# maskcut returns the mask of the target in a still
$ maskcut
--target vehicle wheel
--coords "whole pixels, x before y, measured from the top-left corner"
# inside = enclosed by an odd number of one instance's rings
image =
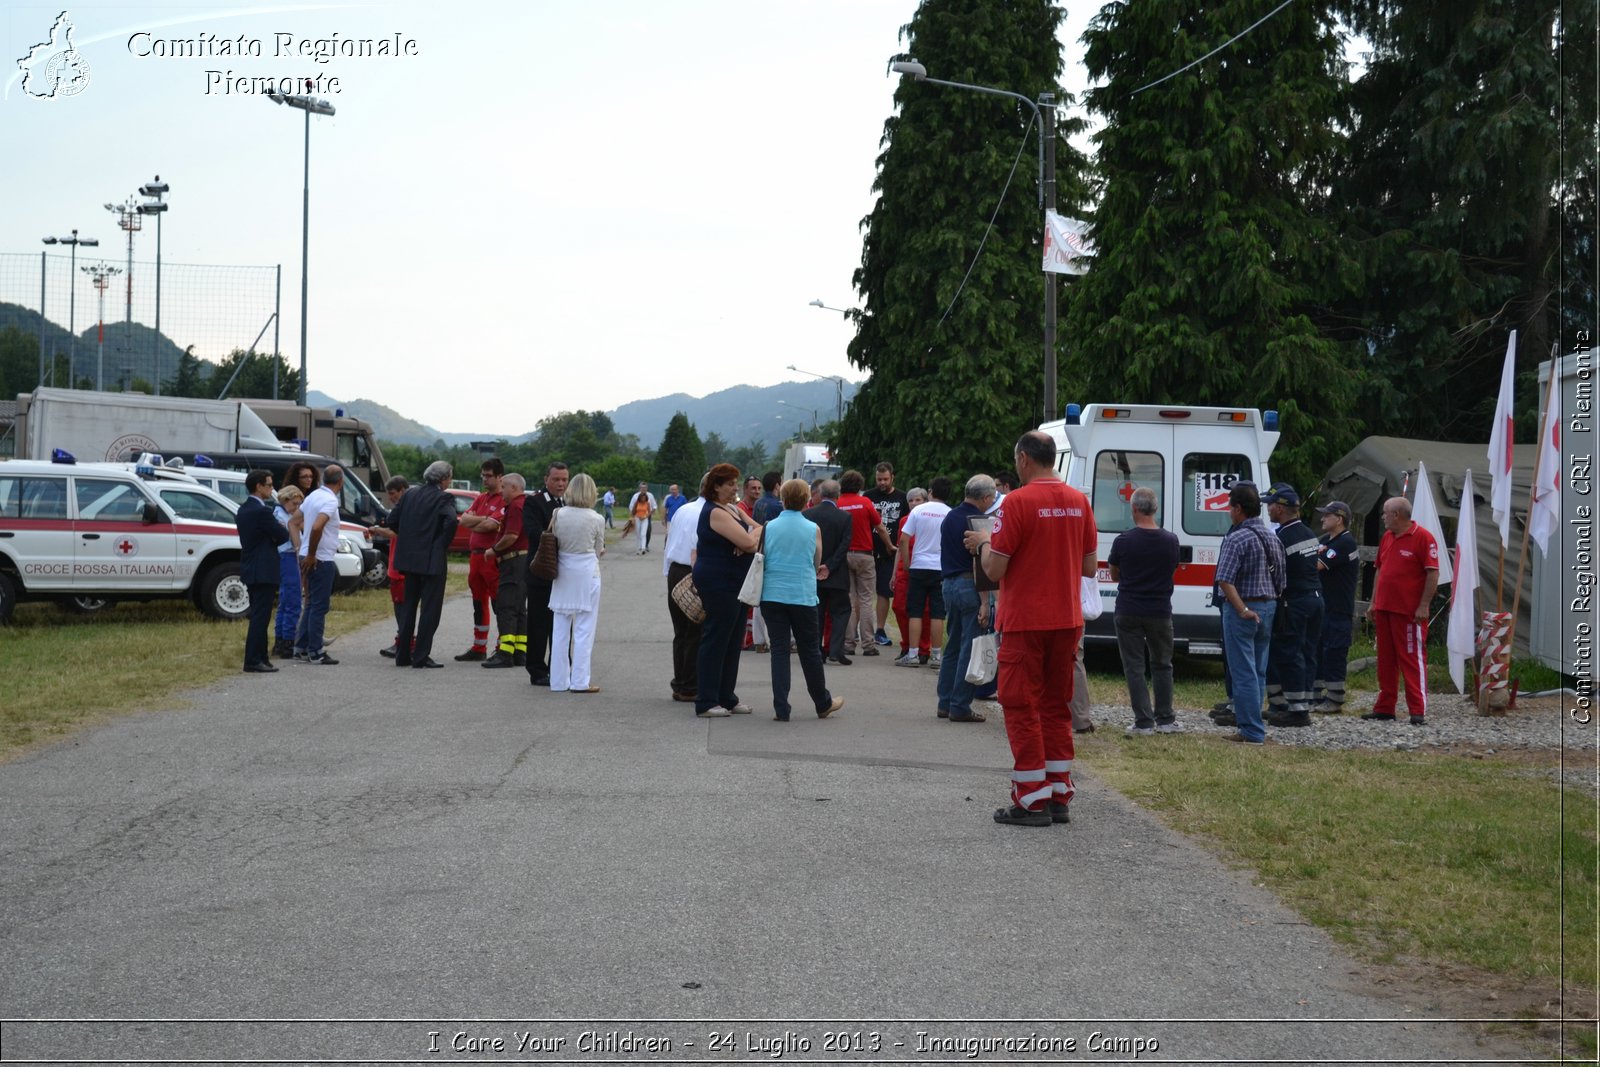
[[[17,588],[15,580],[6,574],[0,572],[0,625],[6,625],[10,620],[17,601]]]
[[[58,606],[63,610],[71,614],[89,616],[102,613],[115,605],[116,601],[111,598],[89,595],[63,597],[57,601]]]
[[[196,602],[201,611],[212,618],[229,620],[245,618],[250,610],[248,588],[240,577],[240,568],[237,562],[226,562],[213,565],[201,578],[196,595]]]
[[[386,557],[380,553],[378,561],[364,571],[361,576],[360,583],[364,588],[377,589],[387,588],[389,583]]]

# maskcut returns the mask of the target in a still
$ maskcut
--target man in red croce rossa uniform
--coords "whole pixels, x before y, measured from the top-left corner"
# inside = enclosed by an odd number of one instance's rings
[[[1378,549],[1376,587],[1367,615],[1375,627],[1379,692],[1371,712],[1361,717],[1368,720],[1395,721],[1398,698],[1397,672],[1403,678],[1410,721],[1415,727],[1426,724],[1426,643],[1430,608],[1439,580],[1438,546],[1432,534],[1412,520],[1411,504],[1403,497],[1393,497],[1384,503],[1382,517],[1386,529]]]
[[[996,824],[1040,827],[1069,820],[1068,808],[1074,792],[1070,774],[1074,753],[1070,706],[1077,649],[1083,632],[1080,579],[1095,576],[1097,564],[1097,530],[1090,505],[1082,492],[1063,483],[1055,469],[1056,445],[1050,435],[1035,431],[1023,435],[1015,447],[1015,466],[1023,487],[1007,495],[995,517],[990,535],[970,531],[965,538],[968,549],[976,552],[988,577],[1001,583],[997,629],[1004,633],[999,655],[999,698],[1014,759],[1010,805],[993,813]]]
[[[460,519],[460,525],[469,530],[469,562],[468,581],[473,613],[473,642],[468,651],[454,657],[458,661],[485,661],[492,608],[498,592],[499,566],[496,557],[488,551],[500,538],[504,524],[506,507],[500,485],[504,470],[503,461],[496,456],[483,461],[480,473],[484,487]],[[486,665],[500,667],[513,667],[513,655],[498,650]]]

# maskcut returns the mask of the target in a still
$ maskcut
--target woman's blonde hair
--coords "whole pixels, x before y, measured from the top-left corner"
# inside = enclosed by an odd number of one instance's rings
[[[583,509],[593,509],[597,503],[598,495],[595,482],[592,477],[585,473],[580,473],[573,477],[564,495],[566,505]]]
[[[298,487],[291,484],[292,485],[286,485],[279,489],[276,495],[279,503],[285,506],[298,500],[303,500],[304,494]]]

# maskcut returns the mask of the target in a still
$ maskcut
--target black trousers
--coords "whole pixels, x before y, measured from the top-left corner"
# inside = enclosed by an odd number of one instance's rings
[[[697,658],[702,635],[702,624],[691,620],[679,609],[670,592],[684,577],[692,574],[692,567],[685,564],[671,563],[666,578],[669,614],[673,627],[672,655],[673,659],[673,675],[670,685],[675,694],[694,695],[697,691]]]
[[[549,607],[551,591],[551,582],[529,574],[527,578],[527,621],[528,645],[526,667],[532,677],[543,677],[549,675],[550,647],[553,630],[553,617]]]
[[[706,612],[697,659],[697,696],[694,707],[697,713],[718,706],[731,709],[739,702],[736,689],[742,644],[746,606],[737,600],[737,588],[700,589],[701,600]]]
[[[779,719],[788,720],[791,708],[788,698],[791,685],[790,657],[787,653],[792,638],[798,645],[798,655],[809,695],[816,711],[825,711],[831,704],[832,698],[826,685],[818,632],[819,616],[813,607],[763,601],[760,608],[769,636],[774,711]]]
[[[829,646],[826,651],[826,656],[836,658],[844,655],[845,640],[851,611],[850,592],[847,588],[827,588],[819,585],[818,623],[820,635],[822,621],[826,618],[832,620]]]
[[[430,657],[433,639],[440,620],[446,581],[445,574],[427,575],[410,572],[405,574],[405,587],[399,633],[396,663],[401,666]]]
[[[522,651],[514,647],[516,637],[526,637],[527,609],[527,572],[528,554],[500,561],[498,586],[494,603],[497,627],[501,642],[500,649],[509,652]],[[507,641],[512,642],[512,648],[507,647]]]
[[[251,584],[247,586],[249,597],[248,629],[243,662],[246,666],[268,662],[269,651],[268,642],[268,633],[273,614],[274,602],[278,587],[277,583],[265,584]]]

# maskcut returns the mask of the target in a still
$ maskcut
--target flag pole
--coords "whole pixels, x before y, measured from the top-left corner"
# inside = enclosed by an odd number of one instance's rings
[[[1546,403],[1541,414],[1537,448],[1530,490],[1529,513],[1525,523],[1518,564],[1517,582],[1514,592],[1508,647],[1514,647],[1514,641],[1524,569],[1527,560],[1532,521],[1533,491],[1539,484],[1540,468],[1543,452],[1544,436],[1555,400],[1555,387],[1558,375],[1556,359],[1551,358]]]

